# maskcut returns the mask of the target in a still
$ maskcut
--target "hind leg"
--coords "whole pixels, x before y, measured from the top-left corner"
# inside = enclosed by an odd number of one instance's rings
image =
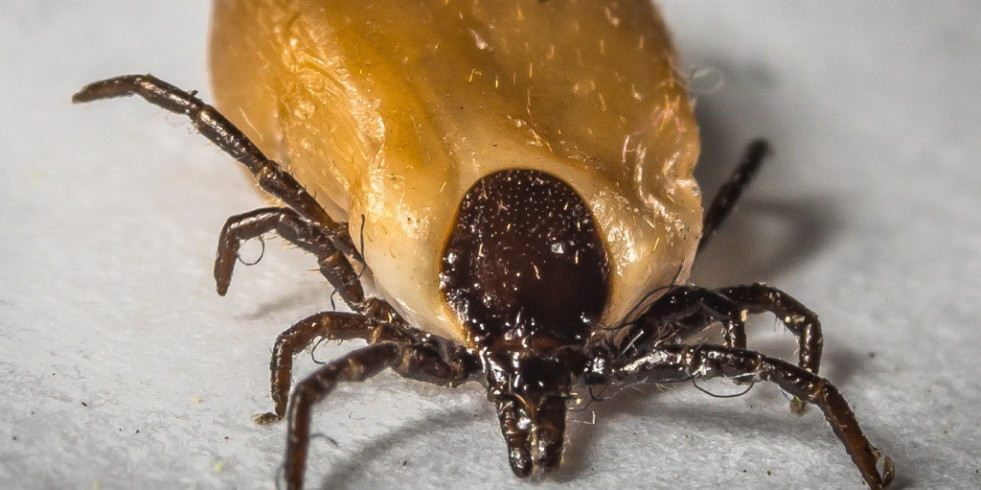
[[[761,165],[763,160],[769,151],[769,145],[765,140],[759,139],[750,143],[741,161],[727,181],[719,190],[707,210],[703,222],[702,236],[698,247],[699,251],[703,250],[714,234],[731,212],[743,191],[749,184]]]
[[[196,129],[204,136],[247,168],[253,175],[261,188],[318,225],[331,239],[341,252],[360,261],[360,257],[344,224],[333,221],[322,207],[291,175],[284,171],[278,163],[268,158],[240,130],[213,107],[198,99],[193,92],[188,92],[148,74],[144,75],[126,75],[92,83],[84,87],[71,98],[73,103],[88,102],[103,99],[136,95],[166,110],[188,116]]]

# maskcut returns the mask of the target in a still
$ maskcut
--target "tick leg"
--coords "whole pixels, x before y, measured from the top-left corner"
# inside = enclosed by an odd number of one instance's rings
[[[368,342],[376,344],[393,342],[404,346],[401,361],[392,367],[394,371],[407,378],[442,385],[454,386],[468,380],[483,369],[480,359],[461,345],[444,341],[437,341],[427,334],[417,335],[414,331],[402,329],[391,324],[385,324],[377,327]]]
[[[455,352],[448,361],[430,344],[407,345],[394,342],[380,342],[360,349],[326,365],[299,383],[291,397],[288,418],[289,423],[285,467],[287,488],[293,490],[302,488],[306,459],[308,450],[312,407],[331,393],[339,382],[363,381],[377,374],[388,366],[404,376],[442,384],[455,384],[470,378],[480,366],[475,357],[462,350]]]
[[[401,357],[401,346],[394,343],[379,343],[362,348],[326,365],[298,384],[289,404],[288,429],[285,466],[285,475],[288,490],[297,490],[302,488],[307,454],[308,450],[312,407],[331,393],[339,382],[364,381],[398,362]]]
[[[820,322],[816,314],[786,293],[764,284],[737,286],[712,290],[691,286],[678,287],[658,299],[638,320],[634,331],[629,332],[626,339],[642,352],[660,343],[675,343],[711,325],[713,321],[722,322],[726,347],[746,348],[744,314],[772,312],[797,338],[799,366],[815,374],[819,371],[823,342]],[[805,406],[798,398],[791,401],[791,411],[800,414]]]
[[[374,325],[370,324],[362,315],[332,312],[323,312],[309,317],[295,324],[279,335],[274,345],[270,366],[271,376],[271,394],[274,404],[274,412],[254,415],[252,420],[258,424],[267,424],[282,419],[286,413],[287,403],[292,382],[292,369],[294,356],[319,338],[330,340],[369,339],[374,331]]]
[[[769,145],[765,140],[759,139],[751,142],[744,154],[743,158],[725,184],[719,189],[707,211],[703,221],[702,236],[698,247],[699,251],[703,250],[717,229],[725,220],[734,207],[742,192],[748,185],[759,168],[764,158],[769,151]]]
[[[785,391],[806,402],[815,404],[821,409],[835,434],[840,440],[870,487],[875,490],[887,487],[894,479],[894,468],[891,459],[885,456],[882,461],[883,472],[879,473],[877,463],[882,456],[881,451],[870,443],[862,431],[853,413],[844,398],[830,382],[800,367],[747,350],[705,345],[694,346],[676,345],[666,345],[635,359],[623,362],[613,369],[612,376],[617,379],[641,378],[654,383],[661,383],[685,381],[694,377],[703,378],[724,377],[741,380],[764,381],[773,382]]]
[[[739,348],[746,348],[746,336],[744,323],[738,307],[732,300],[715,291],[694,286],[679,286],[666,293],[655,301],[634,323],[624,338],[624,344],[617,350],[628,356],[634,356],[647,351],[656,345],[664,343],[676,343],[708,327],[717,321],[722,324],[725,346]]]
[[[819,371],[823,347],[823,338],[821,324],[817,315],[787,293],[762,283],[722,288],[716,290],[730,299],[742,310],[752,314],[771,312],[796,336],[799,352],[798,366],[816,375]]]
[[[254,176],[259,186],[321,227],[343,253],[360,261],[360,257],[345,225],[334,221],[309,193],[289,174],[282,169],[278,163],[268,158],[236,127],[213,107],[198,99],[195,95],[148,74],[144,75],[127,75],[92,83],[84,87],[71,98],[73,103],[88,102],[96,100],[134,95],[139,95],[149,102],[171,112],[186,115],[199,132],[246,167]]]
[[[356,312],[363,313],[366,306],[364,293],[357,274],[346,258],[335,246],[328,233],[290,208],[263,208],[229,218],[220,233],[218,249],[214,272],[218,294],[224,296],[229,286],[240,246],[243,242],[269,232],[274,231],[284,239],[317,257],[321,273],[325,276],[348,306]]]
[[[823,338],[820,321],[815,313],[789,295],[776,288],[760,283],[722,288],[717,291],[729,298],[743,311],[754,314],[769,312],[775,315],[796,338],[798,347],[798,366],[816,375],[819,371],[823,347]],[[790,403],[791,411],[800,415],[806,406],[796,395]]]

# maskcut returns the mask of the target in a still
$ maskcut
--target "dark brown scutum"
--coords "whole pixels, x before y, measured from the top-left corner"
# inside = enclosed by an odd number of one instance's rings
[[[471,187],[462,200],[453,230],[442,254],[441,289],[448,303],[459,314],[472,341],[478,346],[485,347],[500,343],[513,344],[521,340],[554,342],[558,345],[583,345],[589,334],[591,326],[601,315],[609,295],[609,260],[589,209],[581,197],[562,180],[539,171],[517,169],[503,171],[484,177]]]

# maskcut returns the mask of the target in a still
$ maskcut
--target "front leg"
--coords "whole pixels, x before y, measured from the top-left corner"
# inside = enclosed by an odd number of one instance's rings
[[[680,286],[673,289],[654,302],[629,329],[626,338],[628,343],[620,351],[632,348],[641,352],[660,344],[676,343],[708,327],[714,322],[720,322],[723,327],[725,346],[735,348],[746,348],[746,338],[744,318],[746,313],[757,314],[767,312],[774,314],[796,338],[799,352],[799,366],[812,373],[818,373],[823,349],[823,337],[820,322],[817,315],[787,293],[762,283],[729,287],[712,290],[694,286]]]
[[[379,373],[386,368],[392,368],[403,376],[444,385],[453,385],[468,380],[480,367],[478,359],[463,348],[446,353],[442,352],[432,344],[424,342],[405,343],[382,341],[353,352],[322,367],[297,385],[291,397],[288,416],[288,430],[285,469],[287,490],[302,489],[310,436],[311,411],[314,405],[326,398],[340,382],[363,381]]]
[[[725,377],[738,380],[767,381],[777,384],[780,388],[805,402],[815,404],[821,409],[832,429],[842,443],[870,487],[875,490],[887,487],[894,479],[894,466],[889,456],[882,459],[883,472],[879,473],[876,465],[882,457],[881,451],[870,443],[862,431],[852,411],[838,390],[827,380],[800,367],[747,350],[707,345],[692,346],[680,345],[665,345],[636,359],[621,361],[609,371],[611,378],[621,380],[641,378],[649,382],[662,383],[685,381],[695,378]]]
[[[798,365],[816,375],[819,371],[823,348],[823,335],[818,315],[785,292],[762,283],[755,284],[722,288],[715,290],[730,299],[743,311],[753,314],[769,312],[778,318],[796,337],[798,345]]]
[[[622,355],[630,357],[640,355],[661,344],[670,344],[677,343],[703,330],[716,322],[721,322],[725,346],[739,348],[746,348],[746,339],[745,326],[739,307],[727,297],[715,291],[695,286],[679,286],[672,289],[659,298],[635,321],[629,327],[617,351]]]
[[[746,349],[745,314],[771,312],[794,334],[798,345],[799,367],[817,375],[819,369],[823,346],[821,325],[816,314],[786,293],[762,283],[750,285],[737,286],[711,290],[694,286],[680,286],[673,289],[653,303],[628,331],[625,337],[627,343],[619,349],[622,354],[628,356],[637,356],[663,344],[675,344],[717,322],[722,323],[725,346],[732,348]],[[801,414],[806,406],[796,396],[790,403],[792,413]]]
[[[287,402],[292,382],[292,369],[294,356],[311,344],[318,338],[324,338],[328,340],[369,339],[375,328],[365,317],[355,314],[331,312],[323,312],[311,316],[295,324],[280,334],[275,343],[270,364],[270,390],[274,405],[274,411],[253,416],[253,421],[261,426],[281,419],[286,415]]]

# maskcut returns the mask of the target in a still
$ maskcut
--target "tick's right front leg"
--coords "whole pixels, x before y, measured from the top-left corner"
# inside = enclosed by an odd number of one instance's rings
[[[442,351],[434,344],[406,337],[403,341],[379,341],[327,364],[297,384],[290,401],[288,416],[288,429],[285,468],[287,490],[302,489],[310,437],[311,414],[313,406],[329,395],[338,383],[363,381],[379,373],[386,368],[391,368],[403,376],[443,385],[455,385],[471,378],[481,367],[478,358],[464,349]],[[389,331],[396,337],[401,336],[395,331]]]
[[[295,355],[310,345],[318,338],[323,338],[328,340],[369,339],[374,331],[374,326],[368,322],[366,318],[357,314],[330,312],[323,312],[309,317],[295,324],[279,335],[275,343],[270,364],[271,378],[271,394],[274,404],[274,411],[253,416],[253,421],[260,425],[270,423],[281,419],[285,416],[292,380],[293,359]]]

